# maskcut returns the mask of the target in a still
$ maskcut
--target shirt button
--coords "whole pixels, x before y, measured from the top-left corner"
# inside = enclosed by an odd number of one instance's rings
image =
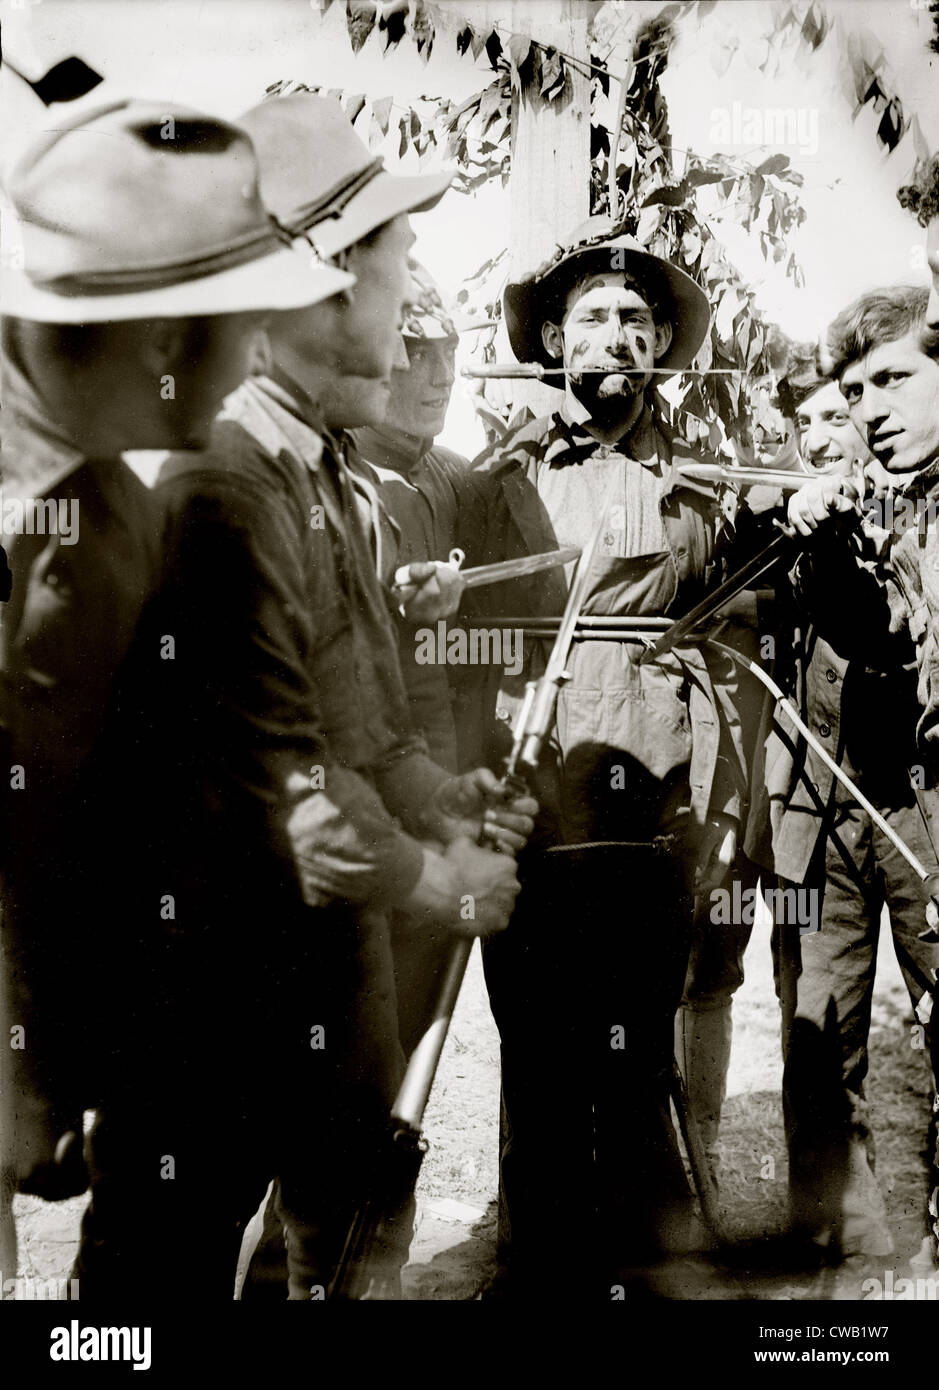
[[[832,669],[830,668],[826,670],[826,678],[829,683],[834,683],[837,679],[837,673]]]
[[[611,450],[608,446],[600,445],[596,450],[596,456],[600,459],[606,459],[610,456]]]
[[[604,547],[609,549],[613,547],[615,538],[612,532],[606,532],[603,538]]]
[[[499,706],[496,711],[496,717],[501,721],[507,721],[509,718],[509,711],[504,707]]]
[[[823,721],[819,726],[819,732],[822,737],[826,738],[830,735],[831,731],[830,725]]]

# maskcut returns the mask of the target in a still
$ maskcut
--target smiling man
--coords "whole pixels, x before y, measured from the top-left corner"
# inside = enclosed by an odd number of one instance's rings
[[[873,1171],[870,1109],[865,1093],[870,1012],[882,910],[887,905],[892,937],[914,1011],[930,995],[931,972],[939,963],[936,947],[921,941],[924,893],[916,875],[813,748],[796,736],[787,720],[773,725],[760,763],[762,788],[755,801],[765,838],[755,853],[763,870],[811,897],[818,930],[805,934],[777,908],[772,945],[782,1014],[784,1109],[789,1160],[789,1194],[792,1225],[810,1252],[829,1260],[889,1254],[894,1246],[886,1208]],[[912,642],[897,640],[890,661],[878,668],[874,654],[842,652],[843,617],[818,614],[811,590],[797,582],[793,594],[783,582],[778,596],[790,616],[777,675],[817,739],[925,863],[936,863],[909,771],[915,765],[916,681]],[[794,424],[805,468],[822,475],[806,489],[849,479],[861,491],[873,474],[876,497],[909,475],[888,474],[870,455],[836,381],[819,371],[814,351],[806,361],[795,360],[778,393]],[[886,583],[881,551],[886,535],[869,523],[856,539],[874,582]],[[835,536],[821,534],[818,550],[838,544]],[[891,730],[890,740],[871,737],[871,728]],[[882,510],[869,508],[869,522]]]
[[[739,761],[710,702],[719,680],[696,649],[640,666],[636,644],[578,640],[537,783],[543,814],[532,850],[519,861],[523,890],[509,930],[484,952],[490,997],[501,1036],[504,1119],[501,1161],[501,1243],[511,1295],[540,1298],[546,1268],[563,1281],[567,1297],[608,1300],[613,1277],[690,1243],[690,1201],[668,1113],[674,1018],[686,972],[696,865],[702,893],[730,859],[739,802]],[[548,264],[505,289],[505,318],[516,357],[563,371],[561,408],[516,430],[474,465],[491,490],[486,535],[492,558],[590,542],[612,497],[593,564],[585,612],[633,617],[678,615],[703,595],[719,552],[722,516],[713,490],[678,477],[675,465],[696,455],[667,428],[656,405],[656,373],[689,367],[709,328],[708,298],[686,274],[597,216],[578,228]],[[567,588],[560,571],[517,583],[512,611],[559,615]],[[491,756],[505,753],[513,710],[543,656],[534,645],[521,678],[504,680],[496,704]]]
[[[902,718],[884,719],[873,707],[865,708],[857,745],[873,749],[883,743],[883,729],[890,729],[887,764],[909,767],[922,827],[930,833],[927,863],[935,862],[939,768],[939,545],[935,512],[939,493],[939,333],[928,324],[933,298],[928,287],[900,287],[870,291],[841,313],[828,330],[834,376],[839,382],[853,421],[882,468],[900,484],[892,510],[891,529],[872,565],[863,535],[853,528],[841,533],[831,522],[854,508],[857,493],[850,481],[832,476],[813,480],[790,500],[789,515],[797,530],[811,542],[800,563],[800,587],[819,627],[841,655],[868,668],[897,673],[909,659],[910,638],[915,645],[919,709]],[[850,1037],[856,1025],[838,1030],[844,1044],[845,1077],[864,1078]],[[924,993],[919,1018],[926,1024],[934,986],[928,976],[916,984]],[[908,839],[918,834],[915,814],[901,833]],[[906,970],[914,958],[907,949],[901,957]],[[925,908],[925,893],[919,887],[917,908]],[[903,810],[894,788],[890,805]],[[806,1034],[802,1054],[811,1049],[812,1039]],[[856,1086],[847,1085],[847,1094],[862,1095]],[[816,1009],[816,1028],[821,1039],[820,1011]],[[882,786],[874,799],[885,805]]]

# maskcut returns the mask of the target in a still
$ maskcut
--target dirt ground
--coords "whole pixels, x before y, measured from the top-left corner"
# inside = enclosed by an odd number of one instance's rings
[[[925,1055],[911,1046],[913,1017],[886,931],[882,933],[872,1029],[869,1095],[874,1116],[879,1180],[885,1194],[897,1249],[896,1255],[814,1272],[785,1271],[778,1253],[785,1213],[787,1172],[780,1100],[781,1065],[777,1006],[772,983],[768,922],[756,926],[745,960],[746,982],[735,999],[733,1052],[720,1143],[721,1216],[730,1247],[662,1269],[658,1289],[666,1297],[705,1299],[860,1299],[862,1281],[872,1276],[884,1280],[886,1264],[897,1278],[939,1273],[916,1262],[921,1253],[928,1174],[924,1154],[931,1096]],[[488,1006],[478,950],[474,951],[424,1125],[431,1146],[420,1178],[417,1228],[404,1281],[408,1298],[425,1300],[473,1300],[491,1278],[495,1260],[499,1073],[498,1037]],[[76,1248],[84,1198],[56,1204],[21,1196],[16,1201],[21,1276],[42,1279],[67,1277]]]

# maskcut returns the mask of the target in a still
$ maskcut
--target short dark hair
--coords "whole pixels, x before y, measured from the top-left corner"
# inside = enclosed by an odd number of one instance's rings
[[[806,400],[832,381],[831,376],[821,367],[817,345],[809,343],[794,343],[791,348],[784,376],[779,380],[774,403],[787,418],[794,421],[799,408]]]
[[[925,330],[926,315],[930,292],[927,286],[898,286],[870,291],[862,295],[837,316],[828,329],[828,344],[833,360],[831,374],[838,382],[848,366],[882,344],[896,341],[917,330],[922,330],[922,350],[928,356],[939,357],[939,334]]]
[[[900,188],[896,194],[901,206],[911,211],[923,227],[928,226],[931,221],[939,216],[939,152],[928,159],[918,160],[914,168],[913,182]]]

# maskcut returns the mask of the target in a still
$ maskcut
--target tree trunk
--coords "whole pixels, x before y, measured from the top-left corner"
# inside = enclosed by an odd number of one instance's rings
[[[567,63],[568,88],[552,102],[544,102],[538,93],[516,93],[513,100],[511,177],[509,182],[511,279],[515,279],[539,266],[577,225],[590,215],[590,81],[586,67],[590,59],[588,28],[590,5],[581,0],[512,0],[507,19],[509,28],[573,56],[584,72]],[[536,382],[513,382],[514,407],[528,405],[537,416],[558,408],[561,392]]]

